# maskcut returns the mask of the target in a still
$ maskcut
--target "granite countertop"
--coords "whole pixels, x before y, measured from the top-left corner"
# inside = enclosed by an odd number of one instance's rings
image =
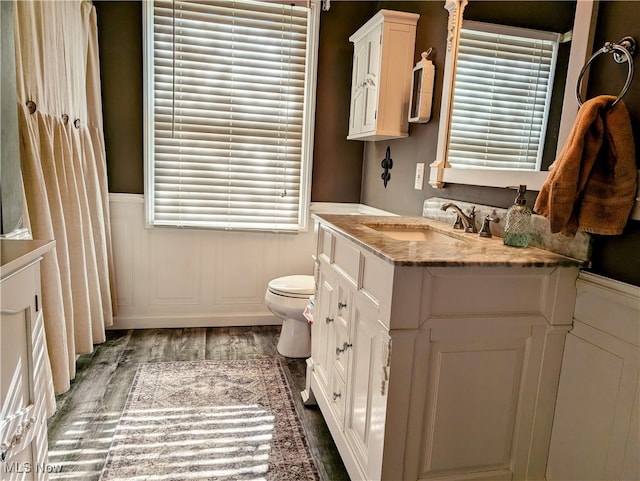
[[[535,247],[520,248],[505,246],[501,237],[481,238],[476,234],[453,230],[450,224],[422,217],[319,214],[312,214],[315,218],[339,234],[351,239],[364,249],[383,259],[396,265],[444,267],[475,266],[553,267],[558,266],[584,266],[586,262]],[[443,237],[436,234],[434,239],[425,241],[396,240],[376,230],[385,228],[400,229],[408,229],[425,228],[430,231],[446,234],[451,237]]]

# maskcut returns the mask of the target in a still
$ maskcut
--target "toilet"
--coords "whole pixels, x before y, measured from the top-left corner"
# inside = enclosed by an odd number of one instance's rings
[[[315,284],[314,277],[310,275],[293,275],[274,279],[269,282],[265,297],[266,305],[272,313],[282,320],[281,332],[277,346],[278,352],[285,357],[296,358],[308,358],[311,353],[311,328],[303,313],[309,302],[310,297],[315,294]]]

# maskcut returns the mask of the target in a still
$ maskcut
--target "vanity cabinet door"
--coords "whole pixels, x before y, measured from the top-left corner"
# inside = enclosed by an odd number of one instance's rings
[[[350,307],[352,300],[352,292],[349,281],[341,275],[336,275],[335,288],[335,295],[333,301],[336,315],[333,330],[333,335],[330,339],[329,357],[332,365],[331,380],[330,404],[341,429],[343,429],[345,420],[345,407],[347,400],[348,383],[350,382],[350,368],[352,343],[350,337]]]
[[[317,305],[312,326],[312,358],[314,362],[314,372],[317,380],[326,395],[330,393],[330,375],[332,367],[333,352],[334,344],[336,319],[335,298],[335,275],[333,271],[323,263],[321,263],[319,272],[317,288]]]
[[[385,423],[387,390],[390,353],[390,338],[387,330],[380,321],[378,309],[362,295],[354,295],[351,313],[351,329],[352,356],[348,386],[349,390],[345,426],[345,435],[367,479],[380,479],[381,473]]]
[[[533,411],[545,334],[544,320],[534,324],[525,318],[477,319],[451,319],[444,322],[434,322],[430,330],[430,358],[424,372],[428,380],[423,427],[421,437],[423,441],[419,478],[428,477],[440,478],[455,472],[462,480],[483,474],[482,479],[502,480],[527,479],[521,451],[528,445],[534,415]]]
[[[352,300],[351,290],[347,281],[339,277],[336,286],[336,315],[334,343],[332,356],[334,369],[341,378],[346,381],[348,380],[347,372],[348,372],[352,348],[352,342],[350,332],[350,316]]]

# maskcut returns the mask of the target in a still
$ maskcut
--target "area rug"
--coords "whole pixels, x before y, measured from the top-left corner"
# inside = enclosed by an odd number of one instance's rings
[[[130,481],[234,480],[318,481],[318,472],[310,452],[283,367],[279,359],[258,359],[254,360],[171,362],[141,364],[138,368],[101,475],[101,481],[125,480]]]

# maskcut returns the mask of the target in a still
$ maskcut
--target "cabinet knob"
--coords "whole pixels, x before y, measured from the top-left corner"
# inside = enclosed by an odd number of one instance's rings
[[[347,307],[347,303],[338,302],[338,309],[341,310]]]
[[[333,401],[337,401],[336,400],[341,397],[341,394],[339,393],[333,392]]]
[[[327,316],[325,319],[326,324],[330,324],[330,323],[334,322],[334,319]]]
[[[344,342],[342,348],[338,347],[336,349],[336,355],[339,355],[344,352],[348,349],[352,347],[352,344],[350,343]]]

